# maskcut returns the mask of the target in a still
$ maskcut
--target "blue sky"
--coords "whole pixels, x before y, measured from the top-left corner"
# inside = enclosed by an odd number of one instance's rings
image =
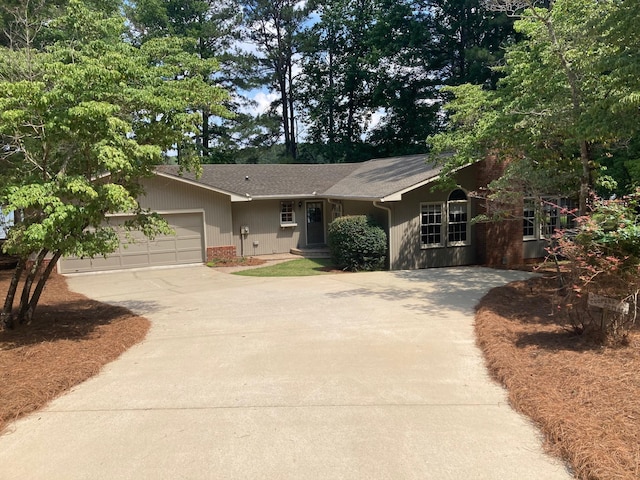
[[[7,215],[3,214],[2,209],[0,209],[0,239],[2,239],[6,238],[6,234],[5,227],[11,226],[13,223],[13,212],[11,212]]]

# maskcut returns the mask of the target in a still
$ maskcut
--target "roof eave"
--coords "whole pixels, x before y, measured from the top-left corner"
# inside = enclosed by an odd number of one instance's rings
[[[271,200],[275,199],[282,200],[286,200],[306,198],[322,198],[319,195],[311,193],[300,193],[296,194],[280,194],[258,195],[254,195],[250,197],[254,200]]]
[[[232,192],[227,191],[217,188],[208,185],[198,181],[192,180],[179,176],[162,172],[156,171],[155,174],[162,177],[182,182],[186,184],[207,190],[222,194],[230,197],[231,202],[241,202],[250,201],[251,197],[247,195],[242,195]]]
[[[382,197],[378,196],[361,196],[339,195],[325,194],[317,196],[320,198],[330,200],[345,200],[356,201],[373,202],[384,201]]]

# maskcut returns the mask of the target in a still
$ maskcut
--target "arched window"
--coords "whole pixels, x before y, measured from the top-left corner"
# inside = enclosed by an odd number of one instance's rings
[[[466,193],[461,189],[455,189],[449,196],[447,204],[448,218],[448,245],[460,245],[468,243],[468,199]]]
[[[438,202],[421,203],[420,220],[421,248],[432,248],[469,245],[470,241],[469,224],[469,203],[467,195],[462,189],[456,189],[450,193],[446,201]]]

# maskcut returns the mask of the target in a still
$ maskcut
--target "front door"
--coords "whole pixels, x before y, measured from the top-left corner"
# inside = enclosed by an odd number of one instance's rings
[[[307,245],[319,245],[325,243],[323,212],[323,202],[306,202],[306,216],[307,220],[306,225]]]

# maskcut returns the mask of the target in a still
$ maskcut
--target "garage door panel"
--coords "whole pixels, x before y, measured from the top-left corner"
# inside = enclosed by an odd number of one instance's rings
[[[148,250],[147,242],[137,241],[139,242],[133,243],[122,244],[120,248],[117,253],[124,255],[142,252],[147,252]]]
[[[173,264],[177,263],[177,256],[175,251],[168,251],[166,252],[155,252],[150,254],[149,259],[149,263],[154,266],[161,265]]]
[[[178,249],[197,249],[199,250],[201,246],[201,239],[198,237],[193,237],[189,238],[186,238],[182,239],[179,243]]]
[[[121,241],[119,249],[107,258],[99,257],[92,259],[82,259],[71,257],[63,259],[60,263],[62,273],[82,272],[153,266],[171,265],[204,262],[204,234],[203,217],[201,213],[181,213],[179,214],[162,214],[175,233],[171,235],[160,235],[151,240],[147,239],[140,231],[127,231],[123,228],[118,231]],[[111,225],[121,224],[129,218],[125,217],[114,217],[109,220]]]
[[[118,257],[111,256],[106,258],[102,257],[98,257],[89,260],[91,265],[91,269],[99,270],[116,269],[121,268],[121,263]]]
[[[175,230],[176,236],[180,237],[189,236],[193,236],[200,235],[200,228],[199,228],[195,226],[193,227],[181,227],[175,228]]]
[[[175,238],[157,238],[154,240],[149,242],[149,249],[152,250],[167,250],[165,249],[175,250],[177,242]]]
[[[121,268],[130,268],[143,267],[148,265],[149,258],[147,253],[143,253],[137,254],[124,255],[120,257]]]
[[[196,263],[201,261],[201,255],[199,251],[189,250],[184,251],[177,251],[177,257],[178,263]]]
[[[64,260],[66,269],[69,271],[86,271],[88,261],[90,264],[91,260],[89,259],[83,259],[73,257],[75,258],[68,258]]]

